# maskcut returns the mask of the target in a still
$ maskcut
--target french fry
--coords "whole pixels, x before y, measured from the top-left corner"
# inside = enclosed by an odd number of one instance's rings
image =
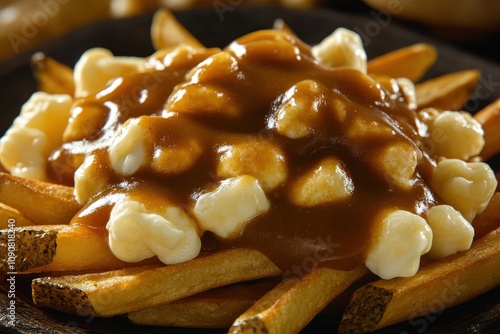
[[[166,304],[152,308],[148,308],[127,314],[128,320],[135,324],[143,325],[206,328],[229,328],[236,318],[251,306],[267,292],[276,285],[276,281],[269,281],[265,280],[249,284],[241,284],[226,286],[206,291],[199,294]]]
[[[234,283],[267,277],[280,275],[281,271],[265,256],[257,251],[246,249],[232,249],[219,252],[182,263],[145,270],[135,268],[85,275],[37,278],[33,280],[32,287],[33,300],[36,305],[51,308],[78,315],[108,317],[156,306],[174,301],[214,288]]]
[[[498,99],[481,110],[474,115],[474,118],[481,124],[484,131],[485,146],[480,154],[480,156],[484,161],[492,157],[496,154],[500,152],[500,98]]]
[[[176,47],[182,44],[186,44],[196,48],[202,48],[204,47],[184,26],[180,24],[172,13],[167,10],[163,9],[158,11],[154,14],[151,30],[151,37],[153,45],[156,50],[168,49],[169,48]]]
[[[43,225],[54,225],[67,224],[80,208],[73,195],[73,188],[65,186],[13,176],[7,173],[0,173],[0,202],[20,211],[26,217],[36,224]]]
[[[468,250],[432,263],[422,268],[415,276],[407,278],[397,278],[390,280],[379,280],[361,287],[353,295],[343,315],[339,328],[339,333],[367,333],[386,326],[405,321],[450,307],[464,302],[476,296],[486,292],[500,284],[500,229],[497,229],[484,237],[474,242],[472,247]],[[439,310],[435,309],[438,304]]]
[[[25,226],[34,225],[34,223],[24,216],[22,213],[15,209],[0,202],[0,229],[7,229],[10,221],[14,226],[18,227]]]
[[[394,78],[404,77],[409,79],[414,82],[417,82],[435,62],[437,58],[437,50],[431,45],[423,43],[419,43],[393,51],[372,59],[368,61],[367,70],[369,74],[385,75]]]
[[[488,233],[500,227],[500,192],[496,192],[493,196],[488,205],[486,209],[474,219],[472,223],[474,227],[475,232],[475,236],[474,236],[476,240],[481,238]]]
[[[75,89],[75,86],[73,78],[73,70],[69,67],[51,58],[40,52],[34,54],[31,60],[32,71],[40,90],[50,94],[67,94],[73,97]]]
[[[419,109],[430,107],[447,110],[460,110],[473,92],[480,78],[480,72],[476,70],[465,70],[448,74],[422,82],[415,86],[416,92],[417,104]]]
[[[302,278],[291,278],[285,280],[262,298],[236,320],[228,333],[235,334],[253,333],[257,334],[272,333],[297,333],[304,327],[327,305],[353,283],[369,272],[364,266],[350,271],[343,271],[326,268],[317,268]]]
[[[47,226],[35,226],[14,228],[16,239],[16,256],[14,267],[16,272],[35,272],[81,270],[86,271],[110,270],[139,265],[118,260],[111,252],[107,240],[107,235],[101,231],[84,225],[51,225]],[[1,230],[0,235],[0,273],[12,271],[7,262],[7,252],[8,230]]]

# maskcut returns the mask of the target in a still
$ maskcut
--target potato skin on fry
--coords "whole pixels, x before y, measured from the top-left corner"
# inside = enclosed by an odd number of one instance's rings
[[[350,271],[343,271],[326,268],[316,268],[302,278],[293,277],[284,280],[260,299],[250,308],[236,319],[229,331],[230,334],[262,334],[269,333],[280,334],[297,333],[309,323],[321,310],[350,286],[354,282],[368,274],[368,270],[363,265]]]
[[[361,287],[353,295],[343,315],[339,328],[339,333],[366,333],[397,323],[409,320],[432,312],[432,304],[438,299],[445,309],[462,303],[490,290],[500,284],[500,227],[484,237],[474,242],[471,249],[442,259],[425,266],[415,276],[407,278],[397,278],[390,280],[379,280]],[[447,291],[460,288],[460,293],[454,293],[452,297],[443,294]]]
[[[22,272],[32,268],[44,265],[50,263],[55,255],[57,245],[56,241],[58,231],[54,229],[50,231],[39,230],[31,228],[26,229],[20,228],[14,230],[16,241],[16,247],[14,263],[14,267],[9,263],[8,250],[7,244],[9,239],[10,230],[0,230],[0,273],[15,272]]]
[[[54,271],[97,271],[110,270],[145,264],[159,263],[156,257],[139,263],[129,263],[121,261],[112,254],[107,243],[107,236],[105,232],[84,225],[39,225],[14,228],[13,232],[16,238],[16,253],[15,272],[32,273]],[[0,230],[0,274],[10,271],[7,265],[7,246],[9,230]]]
[[[282,273],[271,261],[260,252],[252,250],[240,248],[222,251],[186,262],[174,265],[145,268],[134,267],[114,271],[84,275],[38,278],[33,280],[32,287],[33,300],[36,305],[51,308],[78,315],[108,317],[160,305],[190,296],[213,288],[238,282],[260,278],[277,276]],[[71,299],[75,293],[81,298]],[[81,300],[85,300],[84,307],[80,307]]]

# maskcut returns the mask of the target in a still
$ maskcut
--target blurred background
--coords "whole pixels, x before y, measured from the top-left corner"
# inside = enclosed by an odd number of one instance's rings
[[[0,64],[23,53],[30,52],[46,42],[64,35],[73,30],[96,22],[135,16],[163,7],[181,11],[204,6],[223,11],[238,5],[265,5],[290,7],[305,10],[318,7],[344,12],[365,13],[382,23],[394,20],[412,30],[446,42],[496,63],[500,60],[498,54],[500,35],[500,1],[495,0],[324,0],[0,0]]]

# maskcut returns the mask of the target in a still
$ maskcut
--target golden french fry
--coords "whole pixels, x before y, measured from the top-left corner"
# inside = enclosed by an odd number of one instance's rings
[[[351,271],[343,271],[326,268],[317,268],[302,278],[293,278],[285,280],[275,288],[269,292],[236,320],[230,329],[229,333],[236,334],[254,333],[258,334],[271,333],[297,333],[311,321],[323,308],[344,291],[353,283],[368,273],[366,267],[360,267]]]
[[[108,246],[106,233],[97,229],[83,225],[51,225],[47,226],[34,226],[14,228],[16,239],[16,260],[14,264],[17,272],[28,272],[65,271],[73,270],[78,271],[96,271],[110,270],[139,265],[120,261],[112,254]],[[8,231],[3,229],[0,233],[0,255],[7,254]],[[10,271],[6,263],[7,258],[3,255],[0,261],[0,274]],[[154,262],[146,261],[141,264]]]
[[[475,114],[474,117],[482,126],[484,131],[485,145],[480,155],[480,156],[484,161],[492,157],[496,154],[500,152],[500,98],[495,101],[484,108]]]
[[[54,225],[67,224],[80,208],[73,195],[73,188],[56,184],[50,183],[18,177],[5,173],[0,173],[0,202],[18,210],[25,216],[36,224],[43,225]]]
[[[172,13],[166,9],[161,9],[156,12],[153,19],[151,30],[151,36],[154,48],[157,50],[172,48],[182,44],[186,44],[196,48],[202,48],[204,47],[184,26],[180,24]]]
[[[130,312],[171,302],[214,288],[234,283],[261,278],[280,275],[281,271],[265,256],[258,251],[246,249],[232,249],[222,251],[182,263],[145,270],[139,269],[125,269],[101,273],[72,276],[50,277],[36,278],[32,284],[33,300],[36,305],[51,308],[78,315],[107,317]]]
[[[447,110],[460,110],[473,92],[480,78],[480,72],[476,70],[465,70],[448,74],[422,82],[415,86],[416,92],[417,104],[419,109],[430,107]]]
[[[74,96],[75,86],[73,76],[73,70],[69,67],[51,58],[40,52],[36,53],[31,59],[32,71],[37,82],[40,90],[50,94],[67,94],[71,96]]]
[[[437,50],[431,45],[423,43],[419,43],[393,51],[372,59],[368,61],[367,68],[369,74],[385,75],[394,78],[404,77],[409,79],[414,82],[417,82],[435,62],[437,58]]]
[[[476,240],[481,238],[488,233],[493,230],[497,229],[500,225],[500,192],[496,192],[493,196],[488,205],[486,209],[474,219],[472,223],[474,227],[475,232],[475,236],[474,236]]]
[[[226,286],[206,291],[199,294],[166,304],[152,308],[148,308],[127,314],[127,318],[134,324],[160,326],[188,327],[201,328],[229,328],[236,318],[251,306],[267,292],[276,285],[276,281],[269,281],[265,280],[249,284],[241,284]]]
[[[490,290],[500,284],[500,229],[496,229],[484,237],[474,242],[471,249],[442,259],[421,268],[415,276],[406,278],[397,278],[389,280],[379,280],[363,286],[354,293],[343,315],[339,328],[339,333],[367,333],[389,325],[409,320],[462,303]],[[437,304],[440,309],[435,309]]]
[[[9,228],[9,222],[11,226],[19,227],[33,225],[35,224],[27,218],[19,211],[5,204],[0,202],[0,229],[5,229]]]

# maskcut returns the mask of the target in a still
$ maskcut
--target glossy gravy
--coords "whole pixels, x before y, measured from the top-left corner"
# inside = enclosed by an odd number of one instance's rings
[[[327,68],[315,60],[309,47],[294,36],[280,31],[268,30],[250,34],[237,40],[225,48],[222,54],[217,49],[195,50],[173,54],[154,60],[155,68],[145,73],[136,74],[117,79],[105,91],[79,102],[82,111],[71,120],[82,129],[80,139],[76,135],[51,156],[52,169],[69,168],[64,183],[71,184],[71,176],[86,154],[93,152],[99,170],[109,183],[107,189],[93,197],[73,220],[72,224],[88,224],[106,232],[105,228],[113,203],[122,196],[128,196],[153,209],[172,202],[190,212],[200,194],[215,187],[222,180],[217,175],[218,152],[222,147],[251,140],[264,142],[279,146],[284,153],[287,169],[287,181],[266,193],[271,205],[270,211],[252,219],[238,235],[229,240],[220,240],[208,232],[203,235],[203,248],[209,251],[227,247],[248,247],[260,250],[286,272],[297,274],[321,264],[344,270],[362,265],[379,217],[386,210],[401,209],[421,215],[438,202],[427,184],[434,162],[420,147],[419,129],[422,125],[416,112],[409,107],[403,92],[390,82],[377,81],[353,68]],[[192,167],[182,173],[163,175],[144,168],[129,177],[118,176],[111,167],[106,150],[115,130],[129,118],[148,114],[141,121],[160,146],[183,147],[187,140],[195,140],[203,149]],[[290,201],[291,184],[324,157],[335,157],[344,163],[353,181],[354,191],[348,199],[310,207],[299,206]],[[411,144],[419,153],[418,166],[409,189],[400,189],[389,180],[378,157],[381,148],[400,143]],[[283,104],[299,94],[308,112],[299,116],[313,127],[309,135],[293,139],[276,132],[276,116]],[[297,84],[306,80],[311,80],[316,88],[313,92],[298,92]],[[255,163],[265,165],[266,161],[255,155]]]

